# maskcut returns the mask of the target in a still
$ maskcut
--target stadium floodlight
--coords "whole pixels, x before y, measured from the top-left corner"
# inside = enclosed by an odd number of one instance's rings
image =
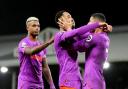
[[[4,66],[3,65],[0,69],[1,73],[7,73],[8,72],[8,68]]]
[[[110,63],[109,62],[105,62],[103,65],[103,69],[108,69],[110,67]]]

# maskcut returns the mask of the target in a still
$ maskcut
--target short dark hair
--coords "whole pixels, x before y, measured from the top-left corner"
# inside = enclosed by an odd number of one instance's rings
[[[95,13],[91,15],[91,16],[100,20],[101,21],[106,22],[106,18],[104,14],[102,13]]]
[[[59,18],[63,15],[64,12],[67,12],[64,10],[60,10],[62,11],[58,11],[55,16],[55,22],[57,23]]]

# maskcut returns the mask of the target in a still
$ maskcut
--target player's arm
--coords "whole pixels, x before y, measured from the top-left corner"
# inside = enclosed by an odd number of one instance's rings
[[[44,57],[43,62],[42,68],[44,76],[49,84],[50,85],[50,89],[56,89],[54,84],[53,81],[52,77],[49,66],[48,65],[46,57],[45,59]]]
[[[84,46],[85,40],[84,39],[82,40],[76,41],[76,42],[72,44],[72,48],[77,51],[81,52],[85,52],[86,51],[86,47]]]
[[[74,49],[77,51],[81,52],[85,52],[86,50],[85,46],[84,45],[84,41],[83,43],[84,39],[87,39],[90,34],[90,32],[89,32],[87,33],[86,33],[82,35],[80,35],[80,36],[76,38],[76,42],[74,42],[72,48],[73,46],[73,50]]]
[[[78,37],[79,38],[75,40],[81,40],[87,38],[90,34],[90,32],[86,32],[88,33],[83,34]]]
[[[76,29],[70,31],[64,32],[63,33],[61,36],[61,40],[64,40],[72,37],[79,36],[88,32],[95,29],[96,28],[101,26],[101,24],[97,22],[95,23],[94,23],[82,26]]]
[[[41,51],[47,47],[51,44],[53,43],[54,39],[52,37],[51,39],[45,42],[38,46],[32,47],[25,47],[24,52],[26,54],[31,55],[37,53]]]
[[[93,40],[97,38],[98,37],[91,35],[87,35],[89,36],[84,39],[82,39],[73,43],[72,45],[73,49],[75,49],[77,51],[82,52],[86,52],[86,49],[95,44],[96,44],[95,40]]]

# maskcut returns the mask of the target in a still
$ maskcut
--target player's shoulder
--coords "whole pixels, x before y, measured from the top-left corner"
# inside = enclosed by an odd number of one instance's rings
[[[105,33],[101,33],[103,34],[99,34],[99,38],[102,39],[109,39],[108,35]]]
[[[57,35],[61,35],[65,32],[60,31],[55,34]]]
[[[109,38],[107,34],[101,33],[97,35],[96,33],[96,38],[97,42],[102,43],[103,43],[109,40]]]
[[[22,39],[19,41],[19,43],[24,42],[28,40],[28,37],[26,37]]]
[[[60,32],[60,31],[56,33],[55,34],[55,39],[57,36],[57,38],[61,36],[61,34],[62,36],[64,32]]]
[[[26,37],[22,39],[21,39],[18,46],[22,46],[27,45],[27,42],[28,38]]]

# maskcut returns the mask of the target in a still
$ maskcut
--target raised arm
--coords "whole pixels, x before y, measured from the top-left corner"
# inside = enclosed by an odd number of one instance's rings
[[[70,30],[72,31],[63,32],[61,36],[61,40],[64,41],[65,39],[72,38],[73,37],[82,35],[90,31],[95,29],[96,28],[100,26],[101,25],[97,22],[92,24],[82,26],[76,29]]]

